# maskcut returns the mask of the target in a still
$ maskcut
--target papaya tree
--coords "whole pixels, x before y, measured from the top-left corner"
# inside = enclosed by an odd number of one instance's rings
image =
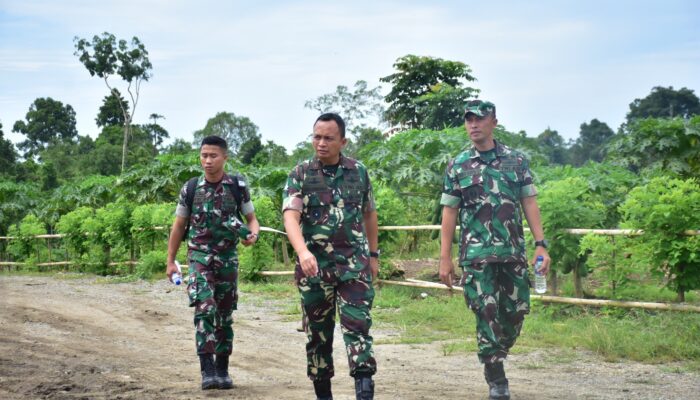
[[[700,184],[693,178],[685,180],[660,177],[651,180],[648,184],[634,188],[621,206],[624,227],[638,229],[642,229],[644,233],[639,240],[648,243],[652,249],[652,272],[665,277],[667,287],[675,291],[679,302],[684,301],[686,291],[700,289],[700,236],[687,234],[686,230],[698,230],[700,226]]]
[[[582,277],[587,275],[585,254],[580,254],[579,249],[580,236],[567,233],[564,229],[571,228],[599,228],[604,220],[605,216],[605,207],[598,197],[592,193],[586,180],[576,177],[572,177],[561,180],[547,182],[539,187],[538,202],[541,212],[545,236],[550,242],[549,253],[552,259],[552,266],[548,283],[550,287],[550,292],[556,295],[557,291],[557,273],[573,273],[575,293],[576,297],[583,297]]]

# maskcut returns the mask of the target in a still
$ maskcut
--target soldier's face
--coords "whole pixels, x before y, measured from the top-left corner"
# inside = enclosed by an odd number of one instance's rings
[[[203,145],[200,150],[200,161],[206,175],[217,175],[222,171],[227,158],[226,152],[221,147],[214,145]]]
[[[465,127],[473,143],[478,145],[481,144],[490,144],[493,140],[493,132],[497,125],[497,120],[492,114],[484,117],[480,117],[470,113],[467,116],[465,122]]]
[[[314,126],[314,131],[312,139],[312,143],[316,153],[317,158],[325,165],[333,165],[338,163],[340,152],[347,142],[346,138],[342,138],[340,132],[339,128],[336,122],[331,120],[332,121],[318,121]]]

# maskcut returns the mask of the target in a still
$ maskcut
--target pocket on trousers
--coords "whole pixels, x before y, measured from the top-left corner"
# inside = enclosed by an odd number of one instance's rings
[[[193,308],[196,304],[198,295],[198,286],[195,274],[190,274],[188,280],[188,284],[187,288],[189,301],[189,306]]]
[[[475,312],[478,312],[479,308],[479,295],[476,283],[474,279],[474,273],[470,271],[464,271],[462,277],[460,281],[464,288],[464,295],[467,306]]]

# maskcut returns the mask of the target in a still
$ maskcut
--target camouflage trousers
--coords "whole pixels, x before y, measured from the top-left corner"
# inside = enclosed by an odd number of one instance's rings
[[[335,269],[332,265],[321,269],[319,276],[305,277],[301,271],[301,267],[297,264],[295,275],[301,298],[304,326],[307,337],[307,374],[313,381],[334,377],[333,355],[333,340],[337,305],[351,376],[360,373],[374,374],[376,370],[376,362],[372,348],[373,340],[369,333],[372,322],[370,311],[374,297],[374,290],[371,282],[355,279],[344,281],[338,280]]]
[[[478,358],[483,363],[502,362],[506,358],[510,348],[514,345],[523,325],[525,315],[529,313],[530,305],[530,285],[526,263],[482,263],[463,267],[462,283],[464,287],[464,295],[468,306],[475,313],[478,347]]]
[[[210,256],[206,264],[196,259],[190,259],[190,272],[188,284],[188,291],[190,306],[195,308],[194,313],[194,318],[196,349],[198,354],[213,354],[230,355],[232,351],[232,344],[234,335],[232,311],[237,308],[238,294],[237,290],[238,272],[238,260],[237,256],[230,258],[220,258],[216,256]]]

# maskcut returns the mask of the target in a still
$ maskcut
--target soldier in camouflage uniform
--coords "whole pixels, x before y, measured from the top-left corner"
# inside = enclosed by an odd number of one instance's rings
[[[379,251],[377,247],[377,216],[370,181],[366,168],[359,162],[341,155],[341,149],[346,143],[344,122],[338,114],[328,113],[320,116],[315,122],[312,141],[317,156],[296,166],[289,175],[283,196],[283,209],[284,223],[290,242],[298,255],[295,276],[302,302],[307,338],[307,373],[312,381],[318,399],[332,399],[330,379],[334,376],[332,345],[337,303],[351,374],[354,378],[357,399],[372,399],[374,391],[372,376],[377,369],[372,347],[372,337],[368,334],[372,323],[370,312],[374,296],[373,281],[377,276]]]
[[[251,233],[241,239],[243,245],[250,246],[258,239],[259,225],[245,180],[239,175],[231,176],[224,173],[224,167],[227,157],[227,143],[219,137],[211,136],[203,139],[200,151],[200,160],[205,173],[196,181],[194,196],[190,196],[188,205],[188,184],[184,185],[180,193],[176,214],[168,244],[167,274],[169,279],[176,270],[175,259],[182,238],[187,234],[189,270],[188,292],[191,306],[195,308],[194,317],[196,348],[202,372],[202,389],[228,389],[234,386],[228,372],[228,364],[234,334],[232,313],[237,307],[238,257],[236,248],[242,223],[237,215],[244,215]]]
[[[490,399],[510,399],[509,388],[502,364],[520,332],[525,316],[529,311],[530,286],[521,211],[523,211],[536,241],[533,261],[538,255],[544,256],[543,273],[547,273],[550,261],[546,248],[536,195],[527,158],[493,139],[493,132],[497,125],[494,103],[475,100],[467,103],[465,115],[465,126],[473,145],[447,164],[441,201],[443,206],[442,223],[441,254],[439,273],[442,281],[449,286],[453,284],[454,270],[450,251],[458,219],[461,232],[459,254],[459,265],[462,269],[461,282],[468,307],[476,314],[477,323],[478,358],[485,366],[485,376],[490,389]]]

